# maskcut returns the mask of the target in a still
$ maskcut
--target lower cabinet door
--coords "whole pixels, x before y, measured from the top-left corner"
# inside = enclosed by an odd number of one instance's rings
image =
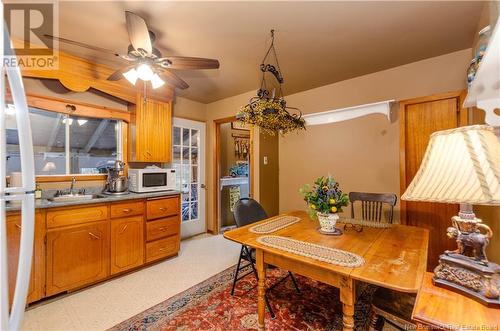
[[[43,224],[44,219],[40,213],[36,213],[35,220],[35,233],[33,251],[33,257],[27,303],[39,300],[43,297],[43,285],[44,281],[43,276],[43,250],[44,246],[43,239],[45,225]],[[9,302],[12,303],[16,281],[19,255],[22,223],[20,214],[17,213],[8,215],[6,224],[7,236],[8,266],[9,296]]]
[[[111,222],[111,274],[115,274],[141,265],[144,263],[144,221],[142,216],[114,219]]]
[[[49,296],[68,290],[74,289],[100,280],[108,276],[110,267],[109,260],[109,221],[101,221],[78,226],[54,229],[47,232],[47,264],[46,295]]]

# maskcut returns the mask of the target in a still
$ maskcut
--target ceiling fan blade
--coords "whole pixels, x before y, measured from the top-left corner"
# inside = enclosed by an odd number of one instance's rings
[[[119,57],[121,55],[111,50],[103,48],[97,46],[93,46],[88,44],[72,40],[60,37],[52,36],[53,35],[44,34],[45,37],[64,43],[73,45],[93,50],[110,54]]]
[[[186,89],[190,86],[187,83],[176,74],[171,71],[167,70],[163,70],[160,76],[166,80],[169,84],[173,85],[178,88],[182,89]]]
[[[113,73],[106,79],[109,81],[117,81],[123,78],[124,78],[123,73],[127,72],[127,71],[135,66],[136,65],[131,65],[119,69],[117,70]]]
[[[163,59],[169,60],[172,64],[168,68],[175,69],[218,69],[220,65],[218,60],[214,59],[190,57],[174,56],[170,56]]]
[[[141,49],[148,54],[152,54],[152,44],[149,33],[147,25],[144,19],[136,14],[129,11],[125,11],[127,28],[131,44],[135,49],[139,51]]]

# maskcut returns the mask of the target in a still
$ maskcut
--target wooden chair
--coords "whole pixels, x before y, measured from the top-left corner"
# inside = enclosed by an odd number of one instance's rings
[[[361,204],[361,216],[363,220],[370,221],[379,222],[384,221],[382,218],[384,204],[389,205],[389,216],[385,220],[386,222],[391,223],[393,222],[394,212],[394,207],[397,201],[397,197],[395,194],[381,193],[349,192],[349,199],[351,203],[351,217],[355,219],[355,210],[354,208],[355,202],[359,201]]]
[[[256,200],[249,198],[241,198],[234,206],[234,216],[237,227],[240,227],[260,221],[268,217],[264,209]],[[255,266],[255,250],[243,245],[242,246],[238,262],[235,272],[231,293],[233,296],[237,281],[253,273],[258,281],[258,275]],[[290,277],[297,292],[301,293],[295,278],[291,272],[288,272],[287,276],[282,278],[266,290],[265,301],[267,307],[270,313],[272,319],[276,317],[267,297],[267,292],[271,290],[278,285]],[[251,266],[251,270],[244,274],[239,276],[240,271],[248,267]],[[243,260],[249,263],[242,265]]]
[[[380,287],[375,293],[372,303],[369,330],[371,331],[378,330],[382,330],[384,323],[388,322],[392,325],[403,330],[407,330],[415,326],[411,321],[411,315],[415,301],[415,295],[391,290]],[[355,219],[355,202],[361,203],[361,218],[368,221],[392,223],[394,218],[394,209],[398,197],[394,194],[354,192],[350,192],[349,197],[351,204],[351,217]],[[384,205],[388,206],[388,215],[384,218],[382,217],[384,213]]]

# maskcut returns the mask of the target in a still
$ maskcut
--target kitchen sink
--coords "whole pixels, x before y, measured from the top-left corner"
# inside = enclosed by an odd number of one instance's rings
[[[67,195],[62,195],[53,197],[48,199],[49,201],[56,202],[69,202],[87,200],[103,198],[103,196],[98,194],[65,194]]]

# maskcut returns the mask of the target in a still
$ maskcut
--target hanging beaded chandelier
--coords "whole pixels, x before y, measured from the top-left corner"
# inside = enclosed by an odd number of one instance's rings
[[[305,122],[300,111],[297,108],[287,107],[283,94],[283,85],[284,81],[279,64],[274,45],[274,30],[271,30],[271,44],[264,57],[260,65],[262,76],[261,84],[256,96],[251,98],[248,104],[242,107],[237,115],[237,119],[246,124],[251,124],[260,127],[263,132],[267,134],[274,135],[277,133],[285,134],[297,130],[305,129]],[[271,73],[276,80],[278,93],[276,95],[276,87],[270,91],[273,85],[266,81],[266,73]],[[266,62],[271,53],[275,58],[276,66]],[[288,111],[293,109],[293,114]]]

